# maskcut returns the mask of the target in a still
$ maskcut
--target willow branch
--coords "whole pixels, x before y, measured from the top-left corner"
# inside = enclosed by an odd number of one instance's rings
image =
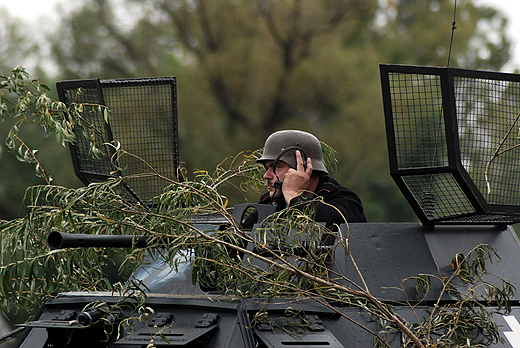
[[[359,297],[365,298],[376,306],[386,317],[390,321],[399,327],[402,331],[407,336],[412,340],[417,348],[424,348],[424,346],[417,336],[397,317],[392,313],[376,298],[366,291],[362,291],[354,290],[339,284],[320,278],[291,265],[284,260],[284,263],[279,263],[272,260],[270,258],[264,257],[246,249],[228,242],[218,239],[199,230],[196,230],[199,235],[204,238],[211,241],[228,247],[255,258],[268,264],[276,267],[280,269],[303,277],[326,287]]]
[[[485,178],[487,189],[487,194],[490,194],[491,190],[490,185],[488,174],[489,174],[489,169],[492,162],[498,157],[506,152],[514,150],[516,148],[520,147],[520,144],[515,145],[505,150],[501,151],[500,150],[509,136],[513,129],[515,125],[518,121],[520,117],[520,112],[519,112],[516,117],[514,121],[501,141],[499,145],[490,159],[486,165],[485,170]]]

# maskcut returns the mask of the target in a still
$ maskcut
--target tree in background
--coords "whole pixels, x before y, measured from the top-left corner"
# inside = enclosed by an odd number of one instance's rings
[[[351,187],[362,197],[370,221],[411,220],[415,217],[389,177],[378,67],[379,63],[396,63],[446,66],[455,4],[449,0],[379,1],[344,0],[240,1],[223,0],[199,1],[127,1],[91,0],[63,16],[59,28],[48,38],[52,45],[52,57],[60,69],[59,79],[99,77],[104,78],[169,75],[178,76],[178,85],[181,159],[190,168],[212,169],[222,159],[241,150],[258,148],[274,129],[293,128],[310,131],[337,150],[338,170],[335,176],[343,183]],[[476,6],[470,1],[458,2],[457,19],[451,66],[499,70],[509,59],[509,40],[504,35],[505,17],[495,10]],[[230,196],[233,203],[242,202],[243,196]]]
[[[11,70],[21,63],[33,67],[32,73],[45,81],[49,81],[47,69],[38,63],[42,61],[43,50],[40,38],[35,37],[26,24],[19,20],[10,16],[8,12],[2,8],[0,12],[0,66],[0,74],[11,76]],[[27,165],[17,160],[16,156],[9,153],[4,143],[8,133],[15,121],[9,117],[5,117],[0,112],[0,169],[0,219],[11,219],[25,214],[25,210],[22,204],[25,189],[30,186],[45,183],[42,179],[35,176]],[[77,187],[80,182],[75,178],[68,150],[56,144],[54,137],[46,136],[35,124],[25,124],[23,130],[31,148],[40,149],[40,160],[53,172],[55,182],[70,187]],[[7,96],[0,92],[0,100]],[[56,98],[57,94],[50,94]]]

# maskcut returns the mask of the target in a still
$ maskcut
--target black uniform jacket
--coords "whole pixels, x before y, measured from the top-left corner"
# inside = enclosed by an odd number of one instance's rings
[[[290,201],[290,206],[303,209],[310,203],[316,206],[311,210],[316,213],[312,217],[316,222],[325,223],[326,228],[330,228],[335,224],[361,222],[367,222],[360,198],[350,189],[342,186],[334,179],[327,175],[323,175],[320,179],[313,197],[302,195],[296,197]],[[286,207],[286,203],[283,197],[273,201],[267,192],[260,199],[260,204],[276,204],[277,207],[276,211],[280,211]],[[251,229],[257,221],[258,217],[257,212],[253,212],[242,224],[243,229]]]

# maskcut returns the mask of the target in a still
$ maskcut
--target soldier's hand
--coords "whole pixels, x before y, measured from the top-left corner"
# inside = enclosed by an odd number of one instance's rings
[[[308,190],[309,183],[313,170],[312,165],[312,161],[309,156],[306,161],[306,166],[304,166],[303,159],[300,151],[296,150],[295,154],[296,158],[297,168],[295,169],[291,168],[285,173],[283,182],[282,191],[286,201],[288,205],[291,200],[299,195],[303,191]]]

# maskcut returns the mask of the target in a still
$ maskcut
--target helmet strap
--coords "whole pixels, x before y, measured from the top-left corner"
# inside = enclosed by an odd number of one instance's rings
[[[303,150],[303,149],[297,146],[290,146],[282,149],[278,156],[277,156],[273,162],[273,173],[276,177],[277,178],[274,184],[273,185],[274,188],[280,190],[282,189],[282,184],[283,184],[280,180],[276,172],[277,165],[283,155],[290,151],[296,151],[296,150],[300,151],[300,153],[302,157],[304,169],[306,170],[307,155],[306,154]]]

